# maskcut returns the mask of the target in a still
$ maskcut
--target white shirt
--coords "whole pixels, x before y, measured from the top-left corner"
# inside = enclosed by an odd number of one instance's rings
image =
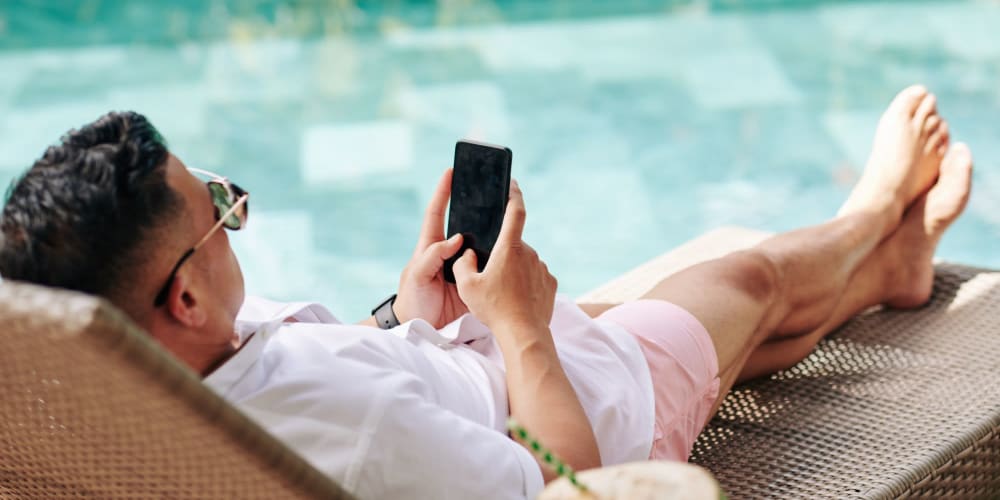
[[[438,331],[423,320],[413,320],[388,331],[364,326],[340,324],[324,307],[306,303],[284,304],[249,297],[238,315],[237,330],[245,341],[243,348],[205,379],[206,384],[359,498],[533,498],[544,486],[540,469],[529,452],[508,437],[505,423],[509,414],[502,356],[489,330],[469,314]],[[551,326],[560,360],[593,427],[604,465],[647,459],[652,442],[654,419],[652,387],[648,368],[637,341],[617,325],[592,320],[570,301],[558,296]]]

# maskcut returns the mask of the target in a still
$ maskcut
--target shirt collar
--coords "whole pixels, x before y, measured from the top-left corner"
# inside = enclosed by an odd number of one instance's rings
[[[237,351],[232,356],[204,378],[203,382],[221,396],[226,396],[247,374],[251,368],[259,359],[261,353],[267,343],[270,332],[265,328],[260,328],[255,332],[251,332]],[[275,326],[280,328],[280,322]]]
[[[287,319],[293,318],[301,322],[324,323],[340,323],[325,307],[309,302],[285,303],[276,302],[256,297],[247,297],[238,315],[235,327],[242,344],[236,353],[218,367],[202,380],[205,384],[219,394],[225,396],[244,378],[257,361],[271,336],[278,331]]]

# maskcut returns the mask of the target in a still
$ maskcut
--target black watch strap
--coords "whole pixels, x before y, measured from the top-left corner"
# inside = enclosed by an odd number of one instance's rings
[[[372,314],[376,321],[380,329],[391,329],[401,324],[393,311],[392,307],[398,294],[393,294],[374,309],[372,310]]]

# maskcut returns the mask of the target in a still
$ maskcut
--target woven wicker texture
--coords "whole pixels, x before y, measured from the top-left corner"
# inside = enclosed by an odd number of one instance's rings
[[[172,359],[113,308],[91,297],[7,282],[0,286],[0,424],[0,497],[5,498],[316,498],[349,498],[340,488],[204,387],[196,376]]]
[[[1000,273],[944,264],[938,266],[932,303],[918,311],[880,311],[859,316],[829,337],[803,362],[766,380],[749,383],[732,392],[696,443],[692,461],[709,469],[735,498],[770,496],[793,498],[1000,497],[1000,320]]]

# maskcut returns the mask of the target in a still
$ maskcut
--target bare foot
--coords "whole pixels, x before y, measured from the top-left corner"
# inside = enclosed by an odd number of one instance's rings
[[[948,145],[948,127],[944,120],[937,114],[935,97],[924,86],[914,85],[903,90],[894,99],[881,118],[874,137],[872,152],[860,181],[838,213],[842,215],[864,211],[880,211],[890,210],[897,222],[902,215],[904,208],[910,206],[914,200],[929,189],[938,175],[939,167]]]
[[[929,300],[932,289],[934,271],[932,261],[937,244],[945,231],[964,209],[969,197],[971,186],[972,158],[969,149],[965,144],[957,143],[949,149],[941,164],[939,179],[927,193],[916,200],[906,213],[900,226],[887,242],[894,249],[890,253],[890,297],[886,304],[893,307],[902,308],[918,307]]]

